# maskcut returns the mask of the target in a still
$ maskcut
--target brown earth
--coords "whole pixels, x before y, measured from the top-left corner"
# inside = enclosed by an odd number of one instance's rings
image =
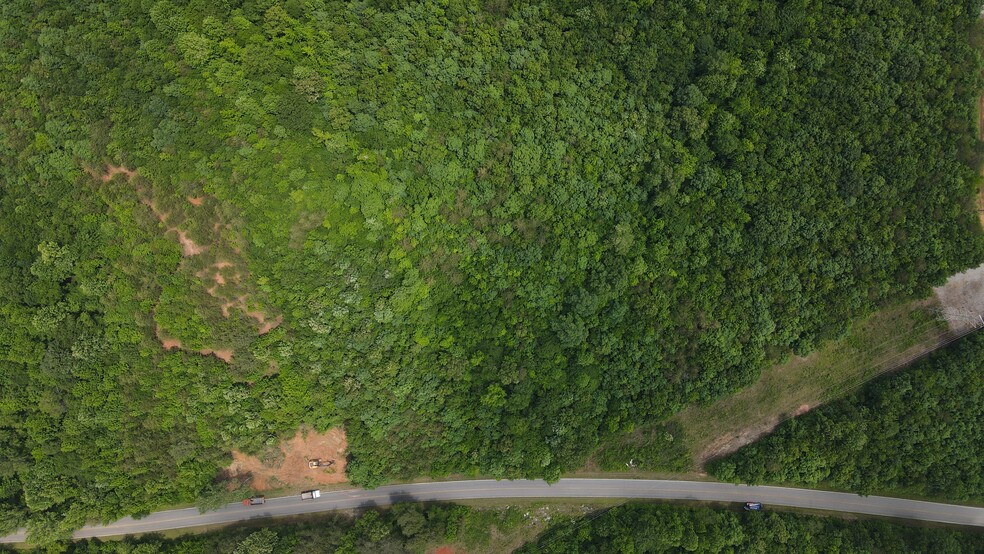
[[[203,196],[196,197],[188,196],[186,198],[189,203],[195,206],[201,206],[204,200]]]
[[[258,332],[259,335],[264,335],[268,333],[272,330],[276,328],[282,323],[283,319],[283,315],[278,315],[275,319],[268,321],[262,323]]]
[[[736,433],[731,433],[719,436],[697,455],[697,468],[703,468],[708,461],[736,451],[742,447],[752,443],[772,432],[782,420],[780,416],[774,416],[750,426],[744,427]]]
[[[210,350],[212,349],[203,349],[198,352],[203,355],[213,355],[217,358],[227,363],[231,363],[234,351],[230,349]]]
[[[204,247],[197,244],[187,236],[186,232],[179,230],[173,227],[168,229],[169,233],[172,231],[176,233],[178,241],[182,247],[182,254],[185,256],[193,256],[201,254],[205,249]]]
[[[169,226],[164,233],[175,233],[178,241],[182,248],[182,254],[187,257],[201,254],[206,248],[197,244],[187,236],[186,232],[180,230],[175,226]],[[160,211],[153,199],[145,198],[140,201],[149,207],[161,223],[166,225],[170,214]]]
[[[99,177],[103,183],[108,182],[118,174],[122,174],[126,176],[128,180],[132,179],[136,175],[136,171],[120,166],[115,166],[107,163],[106,171]]]
[[[303,488],[348,482],[345,475],[347,442],[344,431],[340,428],[335,428],[320,434],[310,430],[299,430],[293,438],[280,445],[281,462],[268,465],[256,457],[236,451],[232,452],[234,462],[228,469],[231,475],[252,475],[251,488],[261,491],[284,487],[295,488]],[[328,468],[311,469],[308,465],[309,460],[319,458],[324,462],[333,461],[333,465]]]
[[[186,350],[182,343],[179,339],[166,337],[162,335],[159,327],[155,327],[155,333],[162,346],[165,350],[178,349]],[[227,363],[232,363],[233,350],[225,349],[214,350],[210,349],[201,349],[196,352],[205,356],[212,355],[221,360]]]
[[[177,339],[161,337],[158,332],[158,337],[160,341],[162,346],[165,350],[176,349],[181,349],[182,345],[181,341]]]

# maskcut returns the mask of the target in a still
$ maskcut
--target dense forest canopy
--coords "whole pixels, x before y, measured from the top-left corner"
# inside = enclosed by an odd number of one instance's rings
[[[599,438],[727,393],[753,380],[762,365],[789,352],[804,353],[883,303],[924,293],[949,274],[980,261],[983,243],[971,200],[976,189],[974,101],[981,88],[981,59],[971,43],[978,2],[836,1],[515,2],[437,1],[410,2],[131,0],[118,2],[11,0],[0,5],[0,387],[0,500],[0,530],[28,522],[36,539],[59,535],[91,518],[108,519],[220,491],[213,478],[230,447],[258,453],[305,423],[319,430],[344,423],[350,446],[349,476],[358,483],[449,471],[552,478],[581,462]]]
[[[843,399],[791,420],[781,426],[770,436],[710,465],[709,471],[721,479],[750,482],[785,482],[808,486],[820,484],[867,494],[891,492],[914,494],[963,501],[984,502],[984,335],[974,334],[900,374],[892,375],[871,383],[856,395]]]
[[[521,553],[554,554],[582,554],[688,552],[712,553],[727,552],[757,553],[882,552],[905,553],[953,553],[976,552],[984,547],[984,536],[971,532],[962,533],[951,529],[912,528],[880,521],[855,521],[782,513],[742,513],[704,508],[687,508],[646,504],[627,504],[613,509],[587,521],[564,522],[517,551]]]

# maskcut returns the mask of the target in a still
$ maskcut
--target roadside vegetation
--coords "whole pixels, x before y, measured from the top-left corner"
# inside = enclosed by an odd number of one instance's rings
[[[11,0],[0,5],[0,422],[0,533],[26,524],[34,541],[53,541],[81,525],[203,499],[211,506],[236,483],[223,480],[233,451],[262,458],[304,425],[320,433],[343,427],[348,448],[346,476],[358,485],[447,473],[552,479],[579,466],[602,440],[735,392],[791,353],[803,356],[885,304],[928,295],[931,286],[984,258],[984,241],[973,206],[976,97],[982,87],[982,61],[972,44],[979,2],[848,1],[837,3],[758,1],[578,2],[248,0],[224,2]]]
[[[687,552],[711,553],[738,552],[870,552],[960,554],[984,550],[984,533],[943,528],[910,527],[876,520],[855,520],[777,512],[743,512],[731,509],[636,503],[603,508],[582,505],[538,504],[478,508],[451,504],[401,504],[385,510],[367,510],[358,515],[313,516],[288,523],[260,523],[168,538],[154,535],[118,540],[87,540],[59,545],[56,551],[68,554],[400,554],[503,554],[511,552],[546,554],[573,554]],[[0,552],[39,554],[55,550],[14,550],[0,546]]]
[[[554,527],[517,552],[533,554],[570,554],[688,552],[712,553],[725,552],[761,553],[848,552],[937,553],[960,554],[980,551],[984,546],[984,535],[978,532],[963,532],[951,529],[909,527],[882,521],[841,519],[774,512],[742,512],[705,508],[689,508],[661,505],[635,503],[612,509],[596,518],[568,521]]]
[[[810,486],[818,485],[866,494],[885,493],[907,494],[958,501],[984,501],[984,384],[984,334],[975,333],[903,371],[876,380],[855,394],[783,423],[769,436],[709,465],[709,472],[722,480],[753,483],[781,483]]]
[[[48,549],[16,550],[0,545],[0,552],[90,554],[303,554],[309,553],[364,554],[430,553],[435,554],[500,554],[512,551],[540,535],[558,521],[578,520],[598,509],[595,505],[548,503],[530,503],[477,507],[455,504],[432,504],[404,503],[385,509],[372,509],[351,513],[294,517],[288,521],[258,521],[202,532],[172,531],[170,538],[159,534],[103,540],[96,539],[61,543]]]

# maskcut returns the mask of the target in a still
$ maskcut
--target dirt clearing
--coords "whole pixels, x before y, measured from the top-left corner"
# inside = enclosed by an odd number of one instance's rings
[[[301,430],[292,438],[280,445],[279,452],[274,452],[270,459],[264,460],[235,451],[232,452],[234,461],[228,471],[234,475],[252,474],[251,488],[260,491],[281,488],[303,488],[348,482],[345,474],[347,442],[344,431],[339,428],[335,428],[320,434],[310,430]],[[309,460],[320,459],[323,465],[330,466],[313,469],[309,467]]]

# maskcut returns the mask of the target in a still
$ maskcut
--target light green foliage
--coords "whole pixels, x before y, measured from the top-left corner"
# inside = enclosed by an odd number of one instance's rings
[[[251,534],[238,544],[232,554],[274,554],[279,537],[275,531],[268,529],[264,529]]]
[[[980,229],[969,203],[978,178],[967,162],[974,147],[973,101],[981,87],[980,60],[968,42],[978,14],[975,3],[924,3],[639,2],[613,8],[609,2],[254,2],[11,2],[0,3],[0,163],[0,457],[17,487],[4,488],[0,503],[29,508],[35,526],[74,525],[192,500],[208,490],[230,447],[255,452],[306,424],[322,429],[344,422],[350,446],[349,477],[363,486],[402,477],[463,471],[502,477],[558,477],[610,434],[728,393],[754,380],[763,364],[790,350],[802,353],[887,301],[927,293],[930,286],[981,258]],[[239,311],[225,319],[201,276],[205,256],[236,258],[248,300],[284,317],[282,327],[264,337]],[[92,179],[109,163],[139,170],[137,178]],[[184,258],[172,239],[179,230],[208,251]],[[156,330],[186,342],[185,351],[162,352]],[[188,351],[233,348],[231,365]],[[206,205],[193,209],[186,198],[205,196]]]

